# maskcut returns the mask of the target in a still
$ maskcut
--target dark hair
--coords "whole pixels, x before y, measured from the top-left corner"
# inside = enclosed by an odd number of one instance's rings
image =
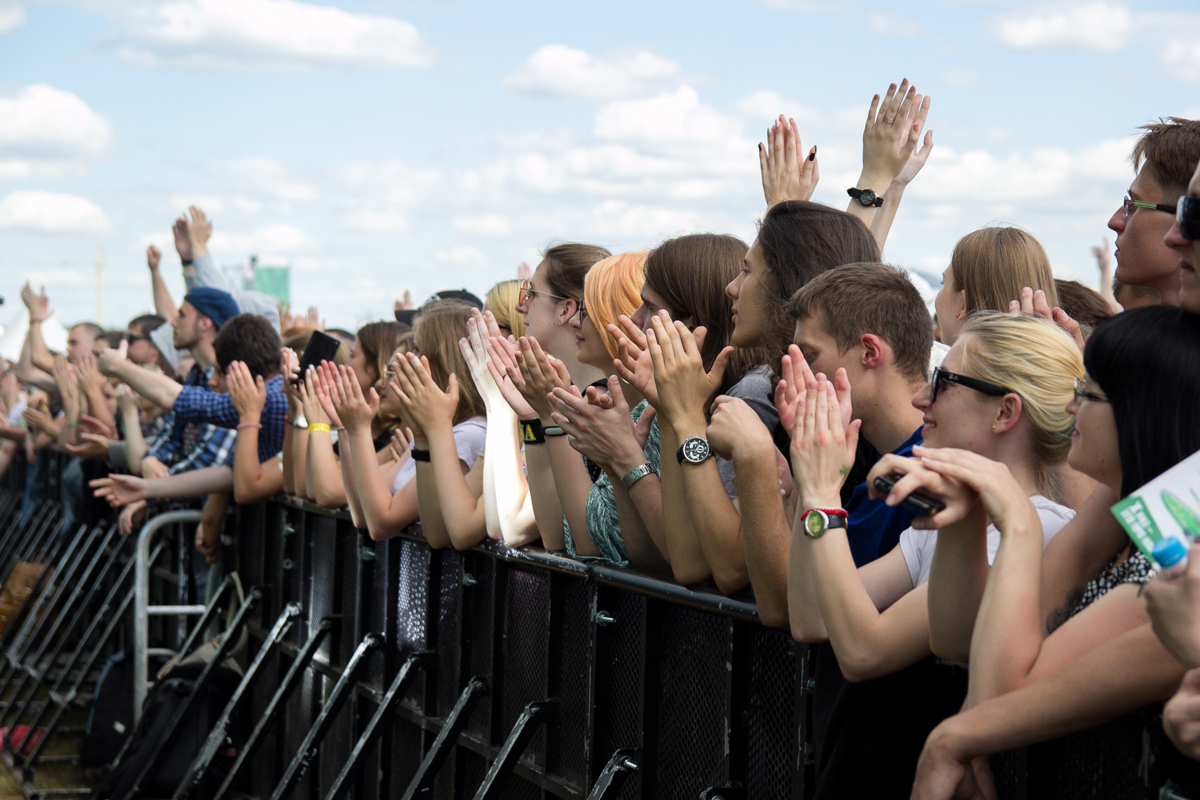
[[[388,367],[388,363],[402,336],[408,330],[408,326],[403,323],[392,321],[377,321],[363,326],[357,333],[357,339],[364,356],[366,368],[374,371],[376,384],[382,379]]]
[[[1079,323],[1085,337],[1100,323],[1113,316],[1113,312],[1107,301],[1096,291],[1076,281],[1056,279],[1055,283],[1058,297],[1058,304],[1066,314]]]
[[[705,369],[709,369],[720,352],[730,343],[734,327],[732,316],[732,301],[724,289],[741,271],[748,246],[736,236],[706,233],[681,236],[667,240],[650,252],[645,264],[645,283],[662,297],[667,307],[676,318],[691,317],[694,326],[703,326],[708,330],[701,353]],[[725,377],[727,387],[737,381],[750,369],[767,361],[767,352],[759,347],[737,350]]]
[[[1124,497],[1200,449],[1200,374],[1200,317],[1170,306],[1148,306],[1123,312],[1098,325],[1085,347],[1084,364],[1088,374],[1108,399],[1115,418]]]
[[[585,276],[592,266],[599,261],[612,255],[607,249],[598,246],[578,243],[562,243],[550,247],[543,253],[543,259],[546,265],[545,277],[551,293],[557,295],[578,300],[583,297]]]
[[[928,380],[928,364],[933,342],[933,330],[925,302],[904,271],[883,263],[868,262],[843,265],[816,276],[798,290],[787,305],[788,313],[794,320],[820,318],[822,326],[830,335],[842,354],[856,345],[864,334],[875,334],[893,349],[897,370],[914,381]]]
[[[1143,126],[1139,129],[1145,131],[1138,140],[1130,157],[1136,171],[1143,162],[1152,169],[1159,182],[1165,189],[1183,191],[1188,185],[1200,158],[1200,122],[1176,117],[1168,117],[1157,122]]]
[[[110,348],[115,349],[119,348],[121,343],[124,339],[125,333],[123,330],[105,330],[99,338],[103,338],[107,343]]]
[[[281,373],[281,343],[279,335],[264,317],[253,313],[244,313],[229,319],[222,325],[213,345],[218,368],[224,374],[232,361],[243,361],[253,375],[269,379]]]
[[[794,336],[794,321],[787,311],[788,302],[798,289],[818,275],[839,265],[880,261],[880,250],[870,231],[858,218],[837,209],[806,201],[786,201],[771,207],[760,224],[757,238],[767,269],[764,284],[766,342],[776,375],[783,355]]]
[[[166,321],[164,317],[154,314],[145,314],[132,319],[128,324],[127,329],[138,329],[143,336],[147,336],[152,332],[163,325]]]
[[[339,340],[348,352],[352,348],[356,338],[355,334],[346,330],[338,328],[326,328],[325,332],[329,335]]]

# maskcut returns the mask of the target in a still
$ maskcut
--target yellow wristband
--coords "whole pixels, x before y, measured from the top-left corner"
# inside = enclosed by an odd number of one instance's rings
[[[317,423],[309,424],[308,428],[309,432],[318,431],[330,432],[331,429],[329,424]]]

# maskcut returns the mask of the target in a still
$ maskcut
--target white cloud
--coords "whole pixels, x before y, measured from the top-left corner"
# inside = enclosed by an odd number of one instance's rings
[[[920,35],[921,29],[918,23],[913,20],[880,13],[871,13],[867,15],[868,23],[872,29],[881,34],[892,36],[898,36],[906,38],[915,38]]]
[[[430,201],[444,185],[440,174],[433,170],[418,170],[393,160],[353,163],[340,171],[341,181],[347,191],[342,219],[343,226],[348,229],[379,233],[405,231],[408,227],[410,214]]]
[[[120,29],[117,39],[119,56],[125,61],[147,67],[184,67],[208,69],[275,69],[290,70],[334,66],[397,68],[428,67],[433,61],[431,50],[413,25],[392,17],[356,14],[336,8],[291,0],[129,0],[119,4],[88,0],[105,11]]]
[[[456,229],[471,233],[487,236],[498,236],[507,235],[511,230],[511,225],[507,216],[497,213],[487,213],[476,216],[464,217],[458,217],[453,220],[453,224]]]
[[[614,103],[601,107],[596,116],[593,131],[598,139],[634,144],[652,153],[673,156],[677,154],[732,156],[742,157],[754,147],[743,135],[743,123],[701,103],[697,91],[689,86],[682,86],[673,92],[642,100]]]
[[[964,87],[978,85],[981,80],[980,76],[976,73],[968,70],[953,70],[943,74],[941,77],[944,82],[953,86]]]
[[[83,174],[87,164],[107,155],[112,143],[112,129],[109,123],[76,95],[44,84],[26,86],[17,93],[0,97],[0,180],[33,177],[57,177]]]
[[[1001,23],[999,33],[1000,41],[1011,48],[1024,50],[1079,49],[1113,51],[1122,49],[1135,26],[1134,19],[1124,5],[1099,0],[1008,19]]]
[[[10,33],[22,25],[26,20],[26,14],[22,5],[18,2],[13,2],[10,0],[0,1],[0,36]]]
[[[15,191],[0,200],[0,229],[22,230],[58,233],[105,233],[111,226],[104,212],[91,200],[81,196],[43,191]]]
[[[519,70],[503,79],[505,88],[572,99],[591,100],[614,100],[642,96],[678,84],[682,77],[682,70],[677,63],[645,50],[637,50],[596,57],[581,50],[555,44],[545,46],[536,51]]]
[[[228,255],[247,254],[285,254],[314,251],[319,249],[319,244],[310,234],[294,226],[285,224],[272,224],[249,233],[231,233],[215,229],[210,243],[211,249]]]
[[[295,177],[288,168],[276,161],[264,158],[246,158],[234,161],[216,162],[207,166],[209,174],[226,181],[237,187],[248,190],[286,205],[292,202],[306,202],[318,199],[316,189],[310,184]]]
[[[1172,40],[1168,42],[1163,53],[1161,62],[1164,69],[1173,76],[1184,81],[1194,83],[1200,83],[1200,39],[1189,41]]]

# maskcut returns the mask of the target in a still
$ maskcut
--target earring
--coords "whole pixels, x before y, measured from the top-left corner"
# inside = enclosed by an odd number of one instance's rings
[[[957,319],[961,318],[961,312],[955,314],[955,318]]]

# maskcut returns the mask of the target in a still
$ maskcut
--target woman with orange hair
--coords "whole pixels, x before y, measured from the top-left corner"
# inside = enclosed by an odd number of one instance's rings
[[[583,302],[570,322],[576,336],[579,363],[600,368],[607,377],[607,388],[588,387],[585,396],[574,387],[553,389],[557,411],[551,417],[573,447],[604,470],[587,495],[583,510],[586,528],[578,524],[579,508],[568,508],[568,498],[561,497],[567,518],[577,520],[566,536],[567,550],[577,557],[598,557],[619,565],[631,564],[642,571],[663,572],[668,570],[665,541],[656,540],[663,532],[661,494],[659,481],[660,439],[653,412],[638,391],[618,377],[614,364],[619,352],[617,340],[608,332],[608,326],[640,307],[648,250],[619,254],[597,262],[586,275]]]

